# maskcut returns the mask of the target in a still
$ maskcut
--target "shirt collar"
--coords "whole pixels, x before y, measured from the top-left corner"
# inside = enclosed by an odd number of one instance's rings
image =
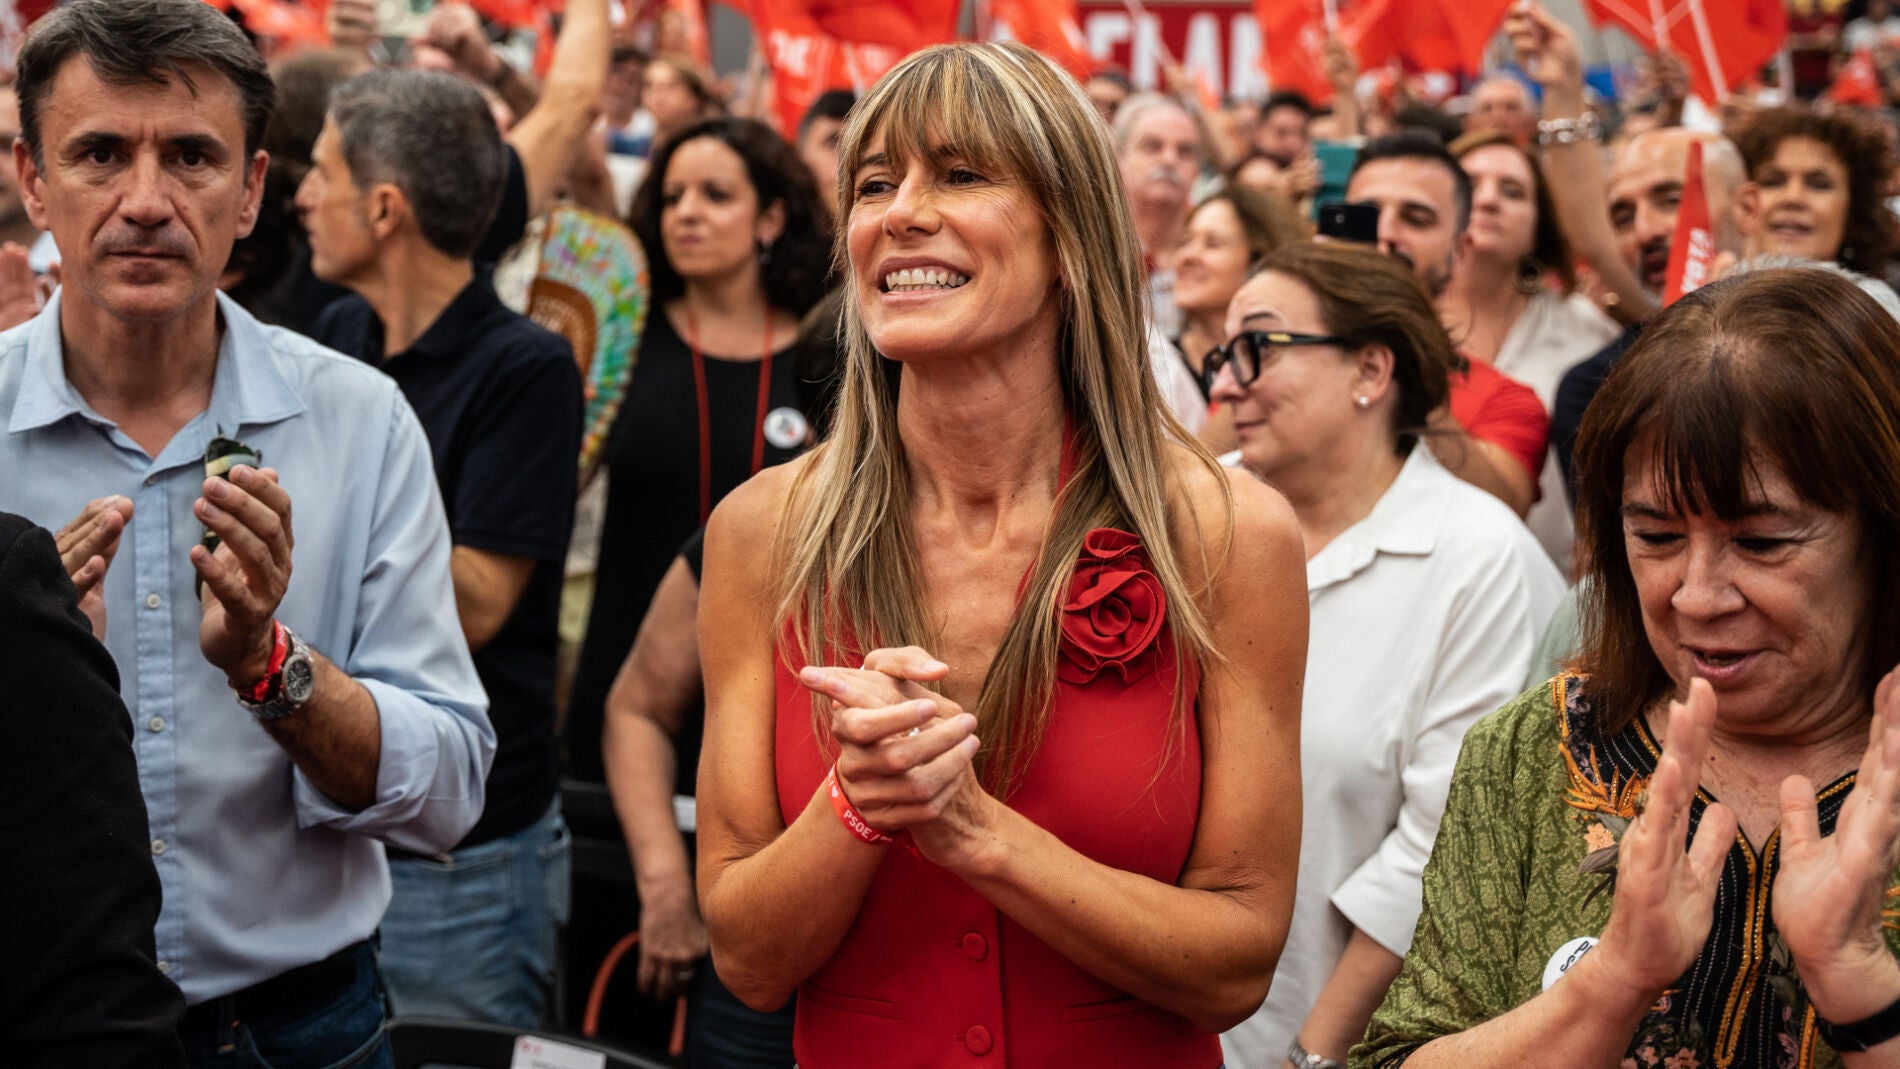
[[[1447,481],[1454,479],[1432,456],[1428,443],[1421,440],[1415,444],[1394,481],[1368,515],[1339,535],[1308,562],[1309,593],[1345,580],[1368,567],[1382,553],[1403,556],[1426,556],[1433,552],[1446,506]]]
[[[273,423],[299,414],[304,408],[301,398],[285,378],[277,362],[275,349],[262,326],[222,292],[216,295],[222,328],[211,399],[207,409],[209,427],[197,445],[199,453],[219,425],[234,435],[240,426]],[[74,414],[101,425],[110,423],[91,409],[64,374],[62,335],[59,327],[62,292],[55,293],[29,327],[23,377],[7,427],[13,434],[52,425]]]
[[[470,340],[488,313],[500,303],[492,285],[488,271],[478,268],[472,279],[443,310],[423,333],[402,354],[385,354],[385,359],[395,356],[412,356],[438,358],[460,354],[470,348]],[[374,324],[380,348],[381,325],[379,320]]]

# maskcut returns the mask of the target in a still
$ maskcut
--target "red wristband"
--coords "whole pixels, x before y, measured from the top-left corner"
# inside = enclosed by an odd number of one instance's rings
[[[854,808],[844,794],[838,780],[835,762],[827,774],[824,785],[832,807],[843,825],[858,839],[868,844],[879,845],[893,842],[892,836],[870,826]]]
[[[251,701],[261,703],[268,699],[272,683],[280,673],[288,652],[287,631],[281,623],[273,621],[273,645],[264,675],[248,694]]]

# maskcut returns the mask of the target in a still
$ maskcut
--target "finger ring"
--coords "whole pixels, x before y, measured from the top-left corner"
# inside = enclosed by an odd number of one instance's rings
[[[921,733],[921,726],[914,727],[907,733],[906,737],[915,737]]]
[[[676,971],[676,978],[681,981],[687,981],[692,979],[696,970],[690,966],[678,968]]]

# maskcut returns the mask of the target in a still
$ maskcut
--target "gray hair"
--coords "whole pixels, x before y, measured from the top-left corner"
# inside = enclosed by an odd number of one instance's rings
[[[506,174],[506,152],[488,104],[472,84],[449,74],[409,70],[381,70],[359,75],[340,84],[331,95],[328,116],[338,130],[342,154],[358,187],[387,182],[396,186],[407,198],[425,240],[447,256],[469,257],[498,210]]]
[[[34,23],[19,53],[16,80],[22,135],[38,167],[43,165],[39,116],[60,69],[76,55],[85,57],[96,76],[107,84],[163,86],[176,79],[196,97],[198,89],[192,73],[213,72],[229,80],[238,94],[247,157],[258,151],[274,106],[274,85],[261,55],[232,20],[202,0],[70,0]]]
[[[1193,110],[1174,97],[1154,91],[1142,91],[1129,96],[1116,110],[1112,128],[1114,149],[1118,155],[1126,148],[1135,128],[1148,114],[1165,108],[1179,111],[1194,122],[1201,145],[1201,155],[1205,158],[1208,145],[1207,131],[1199,115]]]

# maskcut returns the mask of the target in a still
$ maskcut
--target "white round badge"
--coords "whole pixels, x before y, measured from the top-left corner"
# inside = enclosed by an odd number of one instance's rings
[[[1562,945],[1549,960],[1542,979],[1542,989],[1547,990],[1594,948],[1599,942],[1598,938],[1585,936],[1576,938]]]
[[[795,449],[806,444],[811,432],[810,424],[799,410],[789,407],[781,407],[771,410],[766,417],[763,429],[766,440],[774,447],[781,450]]]

